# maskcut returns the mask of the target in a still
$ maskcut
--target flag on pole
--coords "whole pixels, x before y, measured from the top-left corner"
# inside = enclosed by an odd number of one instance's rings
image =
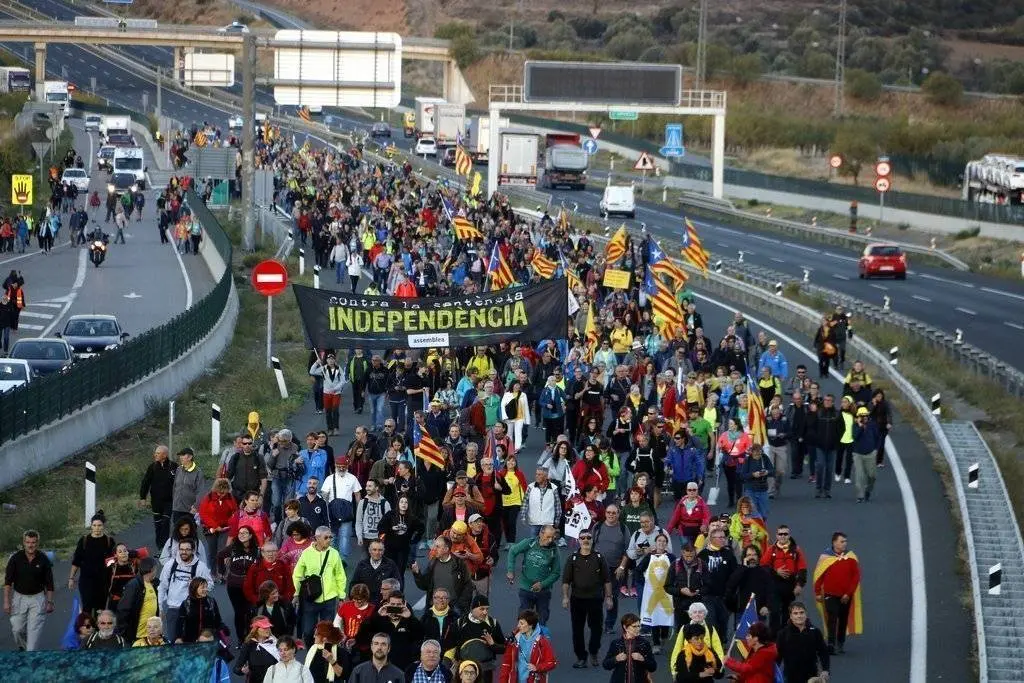
[[[684,319],[679,304],[672,289],[653,274],[652,269],[648,267],[644,278],[643,287],[651,303],[653,315],[659,322],[659,330],[663,337],[670,339],[674,336],[675,329],[683,325]]]
[[[554,276],[558,268],[558,264],[549,258],[539,249],[537,249],[530,261],[530,265],[535,272],[543,279],[549,279]]]
[[[473,164],[471,156],[464,149],[460,141],[456,146],[455,159],[455,170],[458,175],[470,178],[472,173]]]
[[[468,219],[461,215],[455,217],[452,221],[453,230],[457,238],[464,241],[477,240],[482,240],[484,237],[482,232]]]
[[[656,240],[651,239],[648,243],[648,264],[652,272],[656,275],[665,275],[673,281],[676,289],[687,283],[688,277],[684,271],[677,265],[669,259]]]
[[[588,362],[592,362],[598,345],[600,341],[600,335],[596,321],[596,311],[593,302],[589,302],[588,317],[585,332],[586,351],[585,358]]]
[[[563,231],[567,231],[569,227],[569,222],[568,213],[563,206],[559,212],[558,221],[558,228]]]
[[[490,279],[490,286],[492,290],[500,290],[512,285],[515,281],[515,278],[497,243],[493,247],[491,256],[489,260],[487,272]]]
[[[442,209],[447,219],[451,222],[454,220],[455,212],[454,206],[448,198],[442,196]]]
[[[693,224],[688,218],[684,218],[685,230],[682,239],[682,243],[681,254],[687,261],[696,267],[701,269],[704,274],[707,274],[710,257],[708,251],[704,248]]]
[[[738,621],[735,632],[734,639],[735,645],[744,659],[748,656],[748,650],[746,646],[745,639],[752,625],[759,621],[758,610],[753,592],[749,598],[746,606]],[[727,657],[731,652],[726,653]]]
[[[579,286],[582,287],[582,282],[577,274],[569,265],[560,248],[558,251],[560,265],[568,281],[568,285],[571,291],[572,290]]]
[[[625,224],[623,223],[606,245],[605,256],[608,266],[614,265],[626,252],[626,246],[627,236]]]
[[[759,444],[764,445],[767,441],[767,433],[765,408],[758,387],[751,377],[748,375],[747,380],[748,396],[747,425],[753,442]]]
[[[429,433],[422,431],[418,424],[414,423],[413,428],[413,434],[414,452],[417,457],[439,468],[444,468],[445,464],[445,459],[440,449],[431,437]]]

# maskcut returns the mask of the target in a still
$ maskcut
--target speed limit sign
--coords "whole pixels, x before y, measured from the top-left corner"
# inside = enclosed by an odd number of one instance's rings
[[[830,157],[829,162],[831,168],[836,169],[840,168],[842,164],[842,157],[838,154]]]
[[[880,177],[886,177],[890,175],[891,171],[891,164],[887,161],[883,160],[877,162],[875,168],[876,175]]]
[[[876,179],[874,186],[876,190],[880,193],[885,193],[890,189],[891,185],[890,180],[884,177],[880,177]]]

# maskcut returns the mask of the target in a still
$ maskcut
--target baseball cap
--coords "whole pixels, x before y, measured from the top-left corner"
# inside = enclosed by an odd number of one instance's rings
[[[461,478],[468,478],[468,473],[464,470],[458,470],[456,474],[456,479]]]
[[[451,531],[453,532],[463,534],[467,533],[468,527],[466,523],[462,521],[457,521],[452,524]]]
[[[251,622],[251,628],[272,628],[272,624],[268,617],[263,616],[255,619]]]
[[[466,495],[466,489],[463,487],[459,486],[454,488],[453,495]]]
[[[335,464],[338,466],[347,467],[350,465],[350,459],[346,456],[338,456],[335,460]]]
[[[858,407],[857,414],[856,412],[857,417],[865,416],[869,416],[870,412],[868,408],[864,407],[860,407],[859,409]]]
[[[468,522],[471,523],[483,520],[483,518],[480,514],[476,513],[474,513],[468,518]]]

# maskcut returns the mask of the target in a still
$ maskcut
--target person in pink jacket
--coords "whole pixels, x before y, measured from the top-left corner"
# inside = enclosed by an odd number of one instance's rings
[[[718,448],[723,457],[722,466],[727,482],[728,507],[733,508],[740,491],[737,474],[737,470],[746,457],[752,443],[749,434],[745,433],[738,418],[734,417],[728,419],[726,431],[721,434],[718,441]]]
[[[680,499],[675,508],[667,528],[668,533],[677,533],[693,544],[701,533],[706,533],[711,517],[711,511],[703,498],[699,495],[698,484],[694,482],[687,482],[684,497]],[[680,547],[686,546],[686,542],[681,542]]]

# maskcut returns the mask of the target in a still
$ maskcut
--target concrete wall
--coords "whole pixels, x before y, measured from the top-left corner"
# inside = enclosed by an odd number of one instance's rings
[[[152,406],[172,399],[203,374],[226,349],[231,341],[239,311],[238,295],[233,285],[226,308],[214,329],[190,351],[174,362],[115,394],[92,404],[50,425],[0,446],[0,490],[6,489],[32,474],[48,470],[64,460],[107,438],[113,433],[144,418]]]

